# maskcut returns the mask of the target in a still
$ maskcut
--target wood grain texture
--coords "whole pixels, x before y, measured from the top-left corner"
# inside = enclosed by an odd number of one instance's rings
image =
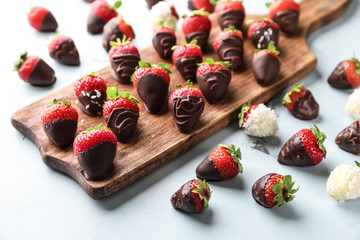
[[[279,41],[280,59],[282,66],[275,83],[266,87],[259,86],[254,78],[251,67],[251,60],[254,48],[247,38],[244,45],[245,53],[246,71],[239,73],[233,73],[227,96],[217,105],[206,104],[204,112],[194,132],[190,134],[182,134],[176,129],[170,112],[166,106],[159,114],[151,115],[145,109],[142,103],[140,103],[140,116],[136,132],[131,141],[126,144],[118,143],[117,152],[115,160],[115,170],[109,178],[103,181],[95,182],[86,180],[71,147],[61,151],[51,143],[41,127],[40,116],[41,109],[55,98],[72,102],[79,112],[79,118],[78,133],[91,126],[95,126],[104,121],[103,117],[91,117],[83,113],[75,103],[77,99],[73,91],[73,83],[19,110],[12,115],[11,122],[15,128],[29,138],[38,146],[44,163],[50,167],[65,173],[77,181],[91,198],[98,199],[106,197],[120,190],[173,159],[193,146],[236,120],[242,105],[249,100],[255,103],[265,102],[287,87],[293,84],[314,70],[316,63],[316,58],[307,47],[306,38],[311,32],[341,16],[349,4],[350,0],[302,0],[299,26],[295,36],[288,38],[281,36]],[[108,86],[115,86],[121,91],[126,91],[140,99],[132,85],[120,85],[110,76],[110,66],[99,71],[100,76],[104,78]],[[156,53],[151,45],[140,52],[142,60],[153,63],[164,62]],[[173,92],[176,84],[185,84],[173,65],[169,93]],[[215,16],[211,16],[213,25],[210,40],[220,31]],[[204,54],[204,59],[211,57],[218,60],[218,56],[210,50]],[[266,16],[247,16],[246,19],[260,19]],[[178,43],[184,40],[182,33],[178,32]],[[82,76],[74,76],[74,79]]]

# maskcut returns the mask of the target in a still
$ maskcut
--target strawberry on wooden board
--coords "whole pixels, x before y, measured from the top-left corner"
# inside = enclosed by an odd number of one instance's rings
[[[243,172],[243,167],[240,162],[241,156],[240,148],[237,148],[233,145],[227,145],[221,144],[213,150],[198,166],[196,169],[196,173],[197,177],[201,179],[205,179],[208,181],[220,181],[230,179],[236,177],[238,174]]]
[[[279,32],[280,32],[278,24],[269,19],[265,18],[264,19],[255,21],[256,20],[250,20],[246,22],[247,35],[250,39],[255,48],[260,49],[267,49],[269,44],[270,43],[271,43],[277,47],[278,45],[279,36]]]
[[[55,32],[58,27],[57,21],[56,20],[52,13],[46,8],[41,6],[33,6],[27,14],[28,20],[30,25],[35,29],[41,32]]]
[[[107,87],[104,79],[100,77],[97,73],[93,72],[93,73],[86,75],[79,79],[75,81],[74,86],[74,92],[77,97],[79,102],[78,104],[81,110],[87,114],[93,116],[102,115],[103,106],[106,100],[106,91]]]
[[[172,196],[170,200],[174,208],[185,212],[192,213],[200,213],[208,209],[208,203],[211,196],[211,192],[209,187],[205,180],[195,179],[190,180],[180,187],[180,189],[175,192]]]
[[[76,66],[80,65],[80,61],[79,54],[74,42],[70,37],[60,34],[56,33],[53,37],[51,41],[48,46],[48,50],[51,57],[55,60],[61,64],[67,65],[70,66]]]
[[[126,36],[126,40],[131,41],[136,38],[133,30],[131,26],[125,22],[123,18],[120,16],[113,18],[105,24],[104,28],[103,29],[103,46],[106,51],[109,51],[111,47],[110,43],[113,41],[116,41],[117,38],[122,39]]]
[[[274,173],[269,173],[260,178],[253,184],[252,189],[252,195],[255,201],[260,205],[266,208],[270,208],[279,207],[285,202],[289,202],[293,200],[295,196],[294,194],[299,190],[299,187],[295,189],[293,187],[295,183],[292,179],[291,175],[286,175],[284,176],[280,174]]]
[[[242,29],[242,25],[245,18],[245,10],[241,0],[220,0],[219,2],[218,0],[215,8],[215,12],[221,29],[229,28],[229,27],[233,26],[237,29]]]
[[[267,3],[266,5],[269,9],[269,18],[271,19],[278,24],[281,32],[287,36],[291,36],[296,32],[298,24],[300,11],[300,5],[293,0],[276,0],[273,2]]]
[[[132,76],[132,81],[135,88],[140,97],[143,101],[146,109],[149,113],[154,114],[160,112],[165,102],[168,95],[168,91],[170,82],[170,77],[171,71],[167,68],[171,66],[171,65],[165,63],[161,63],[157,64],[157,65],[142,61],[140,61],[139,66]]]
[[[134,134],[137,124],[139,116],[139,109],[138,105],[139,101],[127,92],[123,92],[119,93],[116,87],[109,87],[106,91],[109,101],[106,102],[103,109],[103,115],[107,124],[107,128],[108,126],[116,136],[116,137],[119,142],[128,142]]]
[[[138,50],[136,46],[132,44],[127,40],[125,34],[122,39],[117,38],[115,42],[110,42],[111,48],[109,52],[109,59],[111,63],[111,73],[113,78],[118,82],[122,84],[127,84],[131,83],[131,77],[137,67],[140,60],[140,55]]]
[[[314,127],[310,129],[303,129],[299,131],[290,138],[284,145],[280,151],[278,157],[278,162],[282,164],[294,166],[311,166],[319,164],[326,156],[326,150],[323,144],[327,136],[322,132],[321,133],[319,129],[314,123]]]
[[[72,107],[70,102],[59,102],[58,100],[54,99],[52,104],[47,106],[42,109],[41,114],[41,121],[44,131],[50,140],[57,146],[61,148],[65,148],[71,145],[76,133],[78,121],[78,114],[76,108]]]
[[[358,87],[360,84],[360,61],[355,57],[350,60],[345,60],[340,62],[336,67],[328,79],[328,82],[332,87],[342,89],[349,89]]]
[[[229,68],[231,68],[231,64],[228,62],[216,62],[211,58],[207,58],[206,62],[199,64],[197,71],[197,80],[199,84],[199,87],[205,98],[210,104],[216,104],[223,98],[226,93],[231,80],[231,72]]]
[[[294,117],[295,117],[302,120],[310,120],[314,119],[318,116],[319,110],[319,105],[314,98],[312,93],[301,84],[297,83],[288,93],[286,93],[282,100],[282,102]]]
[[[154,30],[152,38],[153,47],[159,55],[162,58],[166,60],[171,60],[173,52],[173,51],[172,47],[176,45],[176,36],[173,28],[164,25],[164,22],[160,22],[158,27]]]
[[[14,64],[14,70],[18,72],[19,77],[24,81],[32,85],[37,86],[50,86],[54,84],[56,80],[55,73],[53,69],[43,60],[37,56],[28,56],[26,51],[20,54],[20,59],[16,60]]]
[[[113,6],[109,5],[109,3],[105,0],[96,0],[91,4],[90,11],[87,22],[87,31],[92,34],[98,34],[103,32],[103,28],[105,24],[113,18],[117,16],[118,14],[116,10],[118,8],[121,6],[121,1],[116,1]]]
[[[211,13],[214,11],[214,7],[216,4],[216,0],[188,0],[188,8],[193,11],[196,10],[204,9],[204,11]]]
[[[194,129],[200,118],[205,106],[205,101],[203,96],[201,92],[197,89],[192,87],[192,82],[188,80],[186,87],[181,87],[181,85],[176,85],[177,89],[170,95],[169,100],[169,108],[171,113],[172,113],[175,125],[180,132],[185,133],[191,133]]]
[[[360,156],[360,134],[359,121],[355,121],[340,132],[337,136],[335,140],[335,143],[342,149],[346,151],[355,155]]]
[[[87,180],[96,181],[102,180],[108,178],[114,169],[114,160],[116,153],[117,142],[115,135],[111,131],[106,128],[101,128],[102,123],[93,128],[89,128],[76,136],[73,146],[76,157],[80,166],[84,171],[84,175]]]

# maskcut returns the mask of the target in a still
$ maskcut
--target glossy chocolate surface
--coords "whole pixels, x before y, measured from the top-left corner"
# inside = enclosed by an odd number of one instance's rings
[[[54,84],[56,80],[55,73],[53,69],[44,61],[40,58],[39,57],[28,79],[29,84],[36,86],[50,86]]]
[[[345,73],[345,70],[341,61],[336,67],[329,77],[328,80],[328,82],[332,87],[342,89],[351,89],[352,87],[349,82]]]
[[[280,151],[279,155],[278,156],[278,162],[282,164],[294,166],[301,166],[301,167],[314,165],[311,157],[306,150],[301,140],[298,136],[294,135],[285,143],[285,144]]]
[[[217,16],[218,21],[221,28],[221,29],[228,28],[231,26],[233,26],[237,29],[241,30],[242,29],[242,25],[245,17],[244,13],[236,10],[223,10],[225,11],[221,11]]]
[[[87,24],[87,31],[92,34],[98,34],[102,33],[104,25],[107,23],[101,18],[95,14],[91,12],[90,12],[88,17]]]
[[[41,26],[39,30],[42,32],[55,32],[58,27],[57,21],[56,20],[52,13],[49,11],[48,11],[44,18]]]
[[[50,52],[50,56],[55,60],[60,63],[65,65],[74,66],[80,65],[80,60],[78,51],[75,45],[73,40],[71,38],[67,38],[61,42],[56,48],[56,49]]]
[[[265,27],[259,28],[252,32],[250,37],[251,41],[255,48],[260,49],[267,49],[269,44],[270,43],[274,44],[276,48],[278,44],[279,34],[279,29],[276,29],[269,26],[267,26]]]
[[[297,118],[303,120],[310,120],[314,119],[318,116],[319,112],[319,105],[314,98],[312,93],[308,90],[307,90],[304,95],[297,100],[294,104],[294,108],[290,111],[291,114]]]
[[[136,128],[139,116],[139,114],[133,111],[124,109],[113,109],[113,111],[108,115],[105,118],[107,125],[110,128],[117,138],[117,141],[122,142],[127,142],[130,140],[134,133]]]
[[[187,212],[195,213],[196,208],[195,202],[192,196],[191,189],[192,181],[194,180],[190,180],[182,186],[173,194],[170,200],[171,203],[175,209],[178,209]]]
[[[260,178],[253,184],[252,189],[252,195],[255,201],[260,205],[266,208],[270,208],[271,207],[267,204],[265,194],[265,188],[266,184],[273,175],[276,175],[276,173],[269,173]]]
[[[359,121],[355,121],[349,126],[342,130],[337,136],[335,140],[335,143],[342,149],[350,153],[360,156],[360,138]]]
[[[111,63],[111,71],[110,69],[113,78],[118,82],[124,84],[129,84],[131,81],[131,77],[134,72],[136,67],[138,66],[138,62],[140,61],[140,56],[138,53],[132,52],[122,52],[124,53],[115,54],[112,56]]]
[[[103,38],[103,46],[106,51],[109,51],[111,48],[110,42],[112,41],[116,42],[117,38],[122,39],[123,39],[123,33],[119,28],[116,21],[111,20],[105,24],[103,28],[102,34]]]
[[[208,40],[209,34],[209,30],[202,30],[194,32],[185,35],[186,42],[189,43],[194,40],[197,40],[197,44],[203,51],[206,48]]]
[[[161,58],[168,60],[171,60],[173,52],[172,48],[175,44],[176,46],[176,36],[170,33],[166,32],[162,32],[158,33],[154,33],[153,36],[152,40],[153,46],[154,48]]]
[[[196,173],[197,177],[203,180],[204,179],[206,179],[206,181],[221,181],[223,180],[220,174],[220,173],[213,162],[209,154],[198,166],[196,169]]]
[[[71,145],[74,139],[77,128],[77,122],[73,120],[65,119],[59,119],[54,121],[47,124],[43,127],[44,131],[48,137],[56,146],[61,148],[65,148]]]
[[[272,82],[280,70],[280,63],[279,59],[271,54],[265,53],[259,53],[254,59],[253,57],[252,63],[253,71],[255,78],[260,85],[266,85]]]
[[[287,9],[285,10],[279,11],[275,13],[272,20],[278,24],[282,33],[288,36],[290,36],[294,34],[296,32],[298,24],[299,18],[299,12],[295,10],[291,9]]]
[[[195,82],[197,81],[196,76],[196,72],[198,67],[197,63],[202,63],[202,57],[198,56],[184,56],[176,59],[175,64],[177,69],[182,77],[185,81],[190,80],[193,82]]]
[[[238,70],[242,70],[245,68],[244,55],[243,39],[240,37],[236,35],[227,35],[222,41],[218,47],[217,52],[217,53],[222,61],[230,61],[232,65],[232,70],[236,71]]]
[[[87,114],[93,116],[102,115],[103,107],[104,104],[107,98],[106,92],[97,90],[95,90],[88,92],[84,92],[80,95],[78,96],[79,104],[78,104],[81,110],[85,112]]]

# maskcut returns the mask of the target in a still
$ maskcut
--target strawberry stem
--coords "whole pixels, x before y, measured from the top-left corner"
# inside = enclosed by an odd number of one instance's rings
[[[206,180],[197,179],[198,183],[195,183],[193,180],[193,184],[195,187],[196,188],[192,190],[192,193],[198,194],[199,198],[203,201],[203,206],[205,210],[208,208],[208,202],[211,196],[212,191],[211,193],[209,186],[206,181]]]
[[[243,167],[240,161],[241,159],[241,153],[240,148],[235,149],[237,148],[232,144],[230,145],[219,144],[220,147],[223,147],[227,149],[226,151],[230,154],[235,163],[237,163],[240,174],[241,173],[243,172]]]
[[[242,127],[245,113],[249,110],[251,106],[251,102],[250,101],[246,103],[242,106],[241,111],[238,116],[239,122],[239,128],[241,128]]]
[[[300,83],[297,83],[290,91],[286,93],[282,100],[282,104],[289,103],[291,103],[292,102],[290,97],[293,92],[299,92],[301,91],[300,87],[301,88],[304,86]]]
[[[313,123],[313,128],[311,128],[312,132],[317,140],[317,144],[321,150],[322,150],[324,154],[324,158],[326,158],[326,153],[327,153],[324,145],[323,144],[326,138],[327,138],[325,134],[322,132],[320,132],[319,128],[314,124]]]
[[[277,184],[271,185],[271,189],[276,195],[273,200],[277,202],[275,206],[273,207],[278,207],[282,205],[285,202],[289,202],[293,200],[295,196],[294,193],[296,193],[299,189],[299,187],[295,189],[293,189],[295,182],[292,182],[292,178],[291,175],[285,175],[283,181],[281,178],[277,180]]]
[[[23,63],[24,63],[27,57],[27,53],[28,55],[27,51],[23,51],[25,52],[20,53],[20,59],[16,60],[14,63],[14,71],[18,71]]]

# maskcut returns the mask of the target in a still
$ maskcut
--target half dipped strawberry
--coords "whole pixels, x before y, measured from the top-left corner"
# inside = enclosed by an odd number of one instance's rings
[[[29,24],[35,29],[41,32],[55,32],[58,27],[57,21],[56,20],[54,16],[47,8],[40,6],[33,6],[27,15]]]
[[[245,18],[245,10],[241,0],[220,0],[216,2],[215,12],[219,24],[222,30],[223,29],[228,28],[232,26],[233,26],[237,29],[242,29],[242,25]]]
[[[103,46],[106,51],[109,51],[111,48],[111,44],[109,44],[113,41],[116,41],[117,38],[122,39],[124,39],[124,35],[126,37],[127,41],[131,41],[135,38],[135,34],[131,26],[124,21],[123,17],[118,16],[113,18],[104,25],[103,32]]]
[[[116,10],[118,8],[121,6],[121,1],[116,1],[112,7],[107,1],[103,0],[97,0],[91,3],[90,11],[88,16],[87,25],[87,31],[92,34],[98,34],[103,32],[103,28],[107,22],[111,20],[112,18],[117,17],[118,14]]]
[[[300,5],[296,2],[293,0],[276,0],[276,1],[268,3],[266,5],[269,9],[269,18],[279,25],[280,30],[284,35],[289,36],[293,36],[296,31],[298,26],[300,11]]]
[[[254,21],[256,20],[250,20],[246,22],[247,35],[250,39],[255,48],[260,49],[267,49],[269,44],[270,43],[271,43],[276,47],[278,46],[279,34],[280,32],[278,24],[269,19],[263,18],[265,19]]]
[[[328,79],[328,82],[332,87],[342,89],[350,89],[358,87],[360,84],[360,61],[356,58],[355,57],[350,60],[344,60],[339,63],[331,74]]]
[[[70,37],[60,34],[55,34],[50,43],[48,46],[48,50],[51,57],[56,61],[61,64],[67,65],[70,66],[76,66],[80,65],[80,59],[79,54],[74,42]]]

